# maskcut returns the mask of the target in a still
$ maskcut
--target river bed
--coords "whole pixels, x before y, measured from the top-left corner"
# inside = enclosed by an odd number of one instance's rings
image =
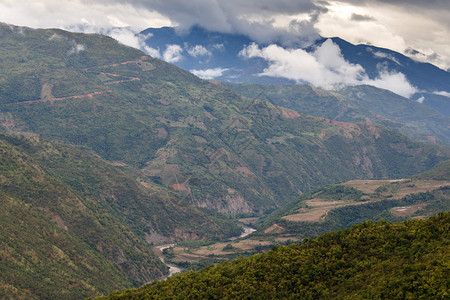
[[[181,269],[173,265],[167,264],[165,261],[163,253],[164,250],[175,246],[175,244],[168,244],[164,245],[157,246],[154,248],[157,248],[160,252],[158,255],[159,259],[165,264],[169,267],[169,274],[164,278],[162,279],[164,280],[173,275],[182,271]]]
[[[239,236],[233,237],[229,239],[230,241],[245,237],[256,231],[256,229],[246,226],[243,226],[244,232]]]
[[[179,273],[183,270],[178,267],[170,264],[165,263],[165,258],[163,252],[164,250],[175,246],[175,244],[164,244],[166,245],[162,245],[154,247],[154,248],[160,250],[156,252],[156,253],[159,259],[165,264],[169,267],[169,274],[161,280],[164,280],[177,273]],[[231,241],[236,240],[236,239],[245,237],[256,231],[256,229],[247,226],[243,226],[244,231],[241,235],[228,239]]]

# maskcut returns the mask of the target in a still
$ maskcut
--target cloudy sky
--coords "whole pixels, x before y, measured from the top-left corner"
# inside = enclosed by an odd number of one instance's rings
[[[76,30],[100,31],[113,27],[128,27],[135,31],[139,31],[149,27],[178,26],[184,30],[195,24],[217,31],[242,33],[247,34],[257,41],[265,42],[276,40],[308,42],[320,35],[325,37],[338,36],[354,43],[368,43],[405,53],[408,48],[412,48],[422,53],[415,55],[417,59],[431,62],[445,69],[450,68],[450,2],[446,0],[348,0],[332,1],[310,0],[229,0],[225,1],[211,0],[138,0],[132,1],[112,0],[0,0],[0,21],[12,24],[43,28],[54,27]]]
[[[450,0],[342,0],[338,1],[304,0],[138,0],[131,1],[123,0],[0,0],[0,21],[12,24],[40,28],[54,27],[82,31],[91,31],[103,32],[114,27],[129,27],[134,33],[150,27],[177,26],[183,31],[196,24],[212,30],[247,34],[255,40],[260,42],[281,41],[288,45],[293,42],[308,43],[320,35],[325,37],[338,36],[353,43],[367,43],[405,53],[409,47],[421,52],[415,55],[416,59],[433,63],[445,69],[450,68]],[[126,41],[128,36],[117,31],[115,36]]]

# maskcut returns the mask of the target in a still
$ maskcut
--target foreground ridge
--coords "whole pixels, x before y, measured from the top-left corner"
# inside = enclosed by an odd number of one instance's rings
[[[275,248],[267,253],[255,255],[249,258],[243,258],[209,267],[200,271],[183,273],[172,277],[165,281],[151,284],[138,289],[111,292],[110,296],[99,299],[141,299],[154,298],[189,299],[206,298],[210,299],[229,298],[249,299],[264,298],[302,298],[309,299],[328,298],[383,298],[387,299],[404,298],[426,298],[443,299],[450,296],[450,213],[446,212],[425,220],[411,220],[400,223],[374,222],[368,221],[348,229],[322,235],[316,239],[306,239],[300,244]]]

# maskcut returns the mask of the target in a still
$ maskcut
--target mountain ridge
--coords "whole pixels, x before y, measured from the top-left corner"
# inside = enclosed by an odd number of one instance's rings
[[[385,127],[362,122],[357,124],[343,123],[298,113],[262,100],[245,98],[222,86],[202,80],[187,72],[156,59],[145,56],[138,50],[123,46],[114,40],[103,36],[77,34],[51,30],[25,30],[23,35],[3,25],[1,36],[6,49],[2,58],[12,64],[16,61],[20,67],[1,73],[0,107],[2,124],[9,131],[41,136],[88,148],[106,160],[120,164],[132,171],[148,184],[161,184],[193,205],[228,213],[259,213],[285,204],[302,192],[319,185],[345,179],[368,177],[401,177],[419,172],[448,157],[448,149],[436,146],[426,146],[411,141]],[[71,53],[75,45],[79,45],[79,54]],[[37,62],[41,65],[38,69],[33,65]],[[29,51],[36,46],[38,52]]]
[[[441,69],[429,63],[424,63],[389,49],[363,44],[354,45],[338,37],[321,38],[308,47],[296,46],[285,47],[280,42],[258,43],[244,35],[212,32],[195,25],[188,32],[178,33],[175,27],[149,28],[136,35],[145,43],[143,49],[159,58],[164,59],[203,78],[235,83],[272,84],[288,84],[305,83],[330,88],[326,78],[319,80],[315,77],[301,76],[291,68],[287,68],[285,64],[293,64],[299,66],[317,63],[316,69],[306,69],[302,72],[320,73],[319,69],[329,69],[328,77],[333,77],[335,73],[347,79],[333,83],[339,87],[367,84],[387,89],[436,109],[446,116],[450,116],[449,99],[450,72]],[[344,64],[348,72],[343,72],[337,64]],[[325,57],[335,55],[333,64]],[[304,63],[295,59],[308,56]],[[320,47],[324,53],[315,53]],[[300,52],[294,60],[294,58],[295,51]]]

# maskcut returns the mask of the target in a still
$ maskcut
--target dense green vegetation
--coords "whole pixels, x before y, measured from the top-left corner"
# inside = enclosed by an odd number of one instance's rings
[[[450,159],[439,164],[430,170],[427,171],[417,175],[415,175],[411,178],[419,179],[428,180],[426,179],[435,180],[450,180]]]
[[[333,120],[351,122],[369,120],[397,130],[410,137],[424,142],[436,142],[433,137],[439,142],[448,145],[450,144],[450,131],[447,125],[450,121],[449,117],[427,106],[402,97],[389,91],[376,88],[372,86],[359,86],[347,87],[341,90],[331,92],[305,85],[272,85],[250,84],[227,84],[223,84],[246,97],[265,99],[275,104],[295,110],[301,113],[305,113],[328,118]]]
[[[197,272],[189,272],[174,276],[163,282],[157,282],[135,290],[116,291],[101,299],[151,299],[156,298],[191,299],[221,299],[225,298],[248,299],[296,298],[307,299],[329,299],[333,298],[356,299],[419,299],[424,298],[444,299],[449,297],[450,285],[450,213],[443,213],[425,220],[412,220],[401,223],[374,222],[368,221],[348,229],[322,235],[316,239],[308,239],[301,243],[276,248],[264,254],[260,254],[212,266]]]
[[[138,286],[167,274],[167,269],[153,253],[149,244],[153,242],[175,241],[194,237],[216,239],[238,234],[241,230],[232,221],[219,215],[211,216],[190,206],[173,196],[167,196],[160,192],[151,191],[141,186],[132,178],[104,161],[77,149],[36,138],[16,137],[0,134],[0,226],[0,294],[8,297],[77,299],[104,293],[114,288]]]
[[[450,157],[449,149],[413,142],[398,133],[382,126],[365,123],[338,123],[282,108],[264,100],[254,100],[243,97],[220,85],[201,80],[191,74],[159,60],[144,56],[142,52],[119,44],[113,39],[96,35],[75,34],[58,30],[37,30],[0,25],[0,40],[2,68],[0,75],[0,123],[7,132],[26,135],[36,135],[80,146],[121,167],[151,186],[163,185],[167,190],[195,206],[226,213],[257,213],[283,206],[295,199],[303,192],[324,184],[356,178],[402,177],[423,171]]]

